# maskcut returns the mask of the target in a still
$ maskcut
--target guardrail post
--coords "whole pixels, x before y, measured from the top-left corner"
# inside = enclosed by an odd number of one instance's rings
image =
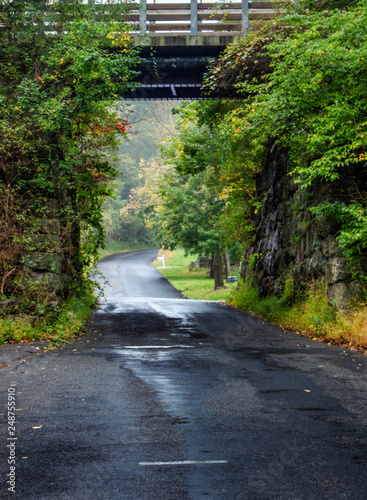
[[[139,25],[140,35],[143,36],[146,34],[147,28],[147,0],[140,0],[139,19]]]
[[[198,9],[197,0],[191,0],[191,14],[190,18],[191,24],[191,35],[198,35]]]
[[[242,0],[242,30],[243,34],[247,34],[249,30],[249,0]]]

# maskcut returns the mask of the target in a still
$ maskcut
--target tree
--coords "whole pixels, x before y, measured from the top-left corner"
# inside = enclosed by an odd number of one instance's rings
[[[344,200],[336,204],[328,202],[310,208],[315,215],[331,217],[341,225],[338,239],[340,248],[347,257],[356,261],[365,257],[367,248],[366,240],[367,214],[366,202],[367,186],[366,160],[367,156],[367,48],[367,0],[354,1],[338,0],[330,2],[304,0],[290,10],[287,16],[264,28],[262,32],[253,34],[241,43],[230,46],[207,78],[208,91],[230,81],[244,97],[242,104],[228,113],[226,121],[232,128],[236,142],[240,139],[260,170],[262,161],[269,137],[275,138],[278,144],[288,152],[292,161],[294,181],[307,188],[323,183],[330,185],[347,175],[355,178],[355,184],[346,186]]]
[[[254,192],[254,171],[250,160],[245,159],[247,174],[242,172],[244,163],[238,153],[240,149],[232,140],[231,130],[223,120],[226,113],[235,104],[205,103],[195,103],[183,105],[177,111],[178,118],[176,123],[178,134],[166,142],[161,151],[166,162],[173,167],[165,175],[160,177],[156,190],[159,195],[159,217],[154,222],[157,228],[157,234],[165,247],[173,249],[180,244],[189,253],[214,257],[214,267],[215,289],[223,285],[223,253],[248,237],[252,230],[252,224],[245,224],[246,214],[249,210]],[[242,227],[232,228],[240,211],[242,216]],[[243,203],[234,210],[234,200],[238,196]]]
[[[146,169],[147,162],[153,162],[158,155],[159,144],[163,141],[165,136],[173,134],[172,114],[168,105],[167,101],[145,101],[132,104],[122,103],[130,126],[128,140],[123,142],[118,149],[115,165],[118,172],[115,184],[114,196],[107,199],[103,209],[104,217],[104,226],[106,234],[106,245],[110,244],[111,240],[116,241],[126,248],[134,248],[138,246],[157,246],[154,229],[146,227],[144,221],[145,203],[129,203],[130,197],[144,186],[146,175],[150,174],[150,168]],[[127,210],[123,209],[128,205]],[[125,215],[121,215],[122,210]]]
[[[63,235],[57,250],[67,254],[74,270],[73,282],[82,284],[85,271],[96,255],[97,248],[103,241],[103,229],[101,221],[102,201],[109,191],[108,181],[114,177],[115,171],[110,161],[111,153],[118,143],[118,138],[126,135],[126,123],[123,116],[112,110],[112,104],[120,92],[127,88],[134,76],[133,68],[138,59],[137,51],[131,47],[127,24],[124,20],[127,4],[115,1],[106,4],[90,5],[80,0],[47,1],[33,0],[0,0],[0,103],[0,141],[1,157],[0,190],[18,202],[19,207],[15,221],[21,231],[24,250],[31,250],[34,239],[26,237],[26,233],[32,235],[36,222],[50,218],[49,201],[56,202]],[[10,282],[3,292],[10,290]]]

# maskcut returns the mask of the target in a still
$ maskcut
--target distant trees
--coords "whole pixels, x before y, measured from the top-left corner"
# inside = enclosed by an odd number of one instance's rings
[[[147,228],[144,222],[145,204],[135,198],[136,204],[130,204],[128,210],[124,210],[128,203],[132,194],[137,192],[144,186],[146,174],[151,171],[147,167],[149,162],[154,163],[154,159],[159,155],[158,144],[162,142],[166,136],[174,134],[170,105],[167,101],[144,101],[131,104],[124,102],[119,103],[131,126],[128,136],[128,141],[123,141],[117,151],[115,165],[117,172],[113,196],[107,199],[103,208],[104,225],[107,247],[113,240],[126,248],[132,248],[148,246],[153,247],[159,245],[155,238],[155,228]]]
[[[310,208],[316,216],[329,216],[338,220],[341,228],[338,237],[340,248],[349,259],[356,260],[364,256],[367,248],[367,209],[366,205],[367,179],[366,165],[367,147],[367,0],[355,1],[314,2],[300,2],[284,16],[265,26],[261,32],[252,33],[242,41],[228,47],[220,59],[209,71],[205,82],[208,92],[218,96],[227,85],[234,85],[242,96],[242,101],[204,101],[182,105],[178,111],[178,136],[167,142],[162,151],[166,167],[165,174],[155,178],[155,204],[150,213],[151,224],[155,225],[163,244],[171,249],[180,244],[189,252],[205,255],[222,252],[235,244],[245,246],[251,241],[254,227],[254,214],[261,210],[262,201],[255,198],[255,178],[261,171],[264,154],[270,136],[288,152],[292,161],[294,181],[305,187],[319,183],[333,183],[346,171],[355,172],[356,183],[345,192],[345,202],[336,204],[328,202]]]
[[[157,230],[157,237],[165,248],[173,249],[177,246],[181,246],[189,253],[215,257],[214,275],[216,288],[223,286],[223,261],[222,254],[228,250],[234,250],[239,260],[241,245],[251,233],[252,225],[245,222],[254,192],[254,168],[250,158],[241,159],[236,150],[237,145],[232,142],[227,124],[218,113],[221,105],[216,102],[202,104],[196,102],[182,105],[177,110],[177,134],[166,140],[161,149],[162,160],[151,163],[145,170],[145,186],[135,192],[129,206],[144,206],[146,223]],[[244,202],[241,206],[233,202],[237,198]],[[229,106],[224,106],[227,111]]]

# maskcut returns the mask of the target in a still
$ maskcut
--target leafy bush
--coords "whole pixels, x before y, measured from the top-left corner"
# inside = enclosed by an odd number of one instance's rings
[[[61,2],[47,2],[19,0],[14,8],[14,2],[0,1],[0,148],[1,152],[0,201],[9,201],[6,212],[0,216],[0,230],[7,226],[4,238],[0,236],[0,294],[11,294],[16,275],[21,273],[20,250],[34,252],[32,237],[38,232],[40,223],[57,217],[60,230],[55,236],[53,248],[40,245],[41,251],[59,253],[64,256],[70,283],[79,287],[87,280],[87,271],[97,256],[97,248],[103,243],[102,203],[110,191],[108,183],[117,173],[110,159],[120,139],[126,137],[128,125],[121,114],[113,111],[112,104],[120,92],[127,88],[134,75],[133,67],[138,60],[137,49],[133,48],[128,33],[129,27],[124,19],[128,5],[113,0],[107,4],[93,5],[80,0],[65,0]],[[57,211],[50,209],[50,204],[55,204]]]
[[[90,316],[97,299],[95,295],[91,293],[72,297],[64,303],[57,315],[49,314],[42,318],[38,318],[34,316],[24,315],[4,318],[0,318],[0,345],[9,343],[24,342],[37,340],[50,341],[52,345],[58,345],[70,341],[81,331],[87,320]]]

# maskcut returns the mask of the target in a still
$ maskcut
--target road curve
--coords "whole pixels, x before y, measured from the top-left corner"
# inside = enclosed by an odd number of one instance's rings
[[[100,268],[106,277],[105,295],[88,328],[88,333],[61,349],[28,357],[18,365],[3,369],[0,381],[4,408],[9,386],[16,389],[16,493],[7,492],[6,475],[9,471],[8,429],[5,424],[0,452],[0,469],[3,480],[1,498],[73,500],[196,500],[201,498],[237,500],[363,500],[367,498],[366,464],[367,460],[367,360],[363,355],[299,337],[220,303],[186,300],[149,265],[157,251],[147,251],[109,257],[101,261]]]

